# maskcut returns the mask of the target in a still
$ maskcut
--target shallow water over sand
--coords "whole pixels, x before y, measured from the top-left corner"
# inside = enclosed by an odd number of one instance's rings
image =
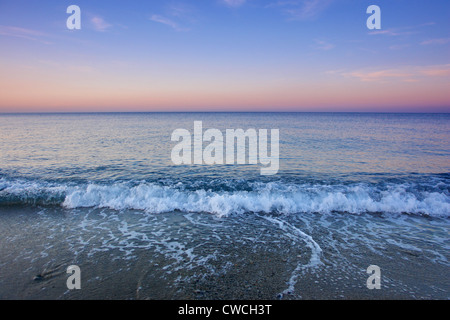
[[[4,299],[262,299],[350,299],[354,298],[373,299],[389,298],[408,299],[448,299],[450,286],[448,281],[449,263],[448,222],[444,219],[403,215],[394,219],[388,216],[370,214],[358,215],[339,214],[287,215],[246,214],[219,218],[211,214],[174,212],[165,214],[147,214],[140,211],[117,211],[101,209],[10,208],[1,211],[0,222],[2,236],[0,257],[0,297]],[[71,265],[79,265],[82,276],[82,290],[69,291],[66,286],[66,268]],[[382,290],[367,290],[367,267],[373,264],[379,265],[382,272]]]

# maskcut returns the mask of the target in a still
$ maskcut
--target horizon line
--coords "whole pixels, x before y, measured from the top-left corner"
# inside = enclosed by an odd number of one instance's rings
[[[19,112],[1,112],[0,110],[0,115],[18,115],[59,114],[131,114],[154,113],[174,113],[172,114],[181,113],[331,113],[354,114],[362,113],[365,114],[450,114],[450,110],[448,111],[247,111],[242,111],[35,111],[27,112],[29,111]]]

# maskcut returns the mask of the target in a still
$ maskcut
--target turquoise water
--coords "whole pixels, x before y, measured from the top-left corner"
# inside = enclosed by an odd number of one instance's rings
[[[353,296],[400,298],[448,298],[449,294],[450,136],[450,114],[282,113],[157,113],[113,114],[44,114],[0,115],[0,224],[2,234],[0,256],[0,281],[9,291],[0,291],[2,297],[36,297],[42,288],[21,280],[65,262],[79,265],[92,271],[88,281],[102,287],[106,276],[99,267],[111,261],[123,261],[118,269],[130,275],[119,283],[120,288],[141,280],[142,292],[138,298],[183,298],[198,285],[209,286],[228,278],[217,291],[211,290],[199,298],[348,298]],[[280,129],[280,169],[275,176],[260,176],[260,165],[173,165],[170,156],[175,143],[171,141],[171,133],[180,127],[193,133],[194,121],[203,121],[203,129]],[[371,264],[378,264],[387,276],[382,294],[365,289],[366,268]],[[258,281],[237,269],[239,265],[252,274],[274,272],[277,276],[262,290],[242,289],[241,284]],[[148,276],[150,264],[151,272],[170,295],[157,294],[142,283]],[[64,298],[71,295],[62,288],[43,297]],[[84,291],[85,297],[101,297],[108,286],[102,291]],[[22,282],[26,295],[14,290],[11,281]],[[137,271],[133,266],[138,262],[143,264]],[[258,262],[258,257],[268,258]]]

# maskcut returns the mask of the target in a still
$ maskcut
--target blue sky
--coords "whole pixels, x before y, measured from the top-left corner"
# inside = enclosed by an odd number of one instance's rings
[[[0,54],[0,95],[0,111],[80,111],[241,110],[333,111],[448,111],[450,104],[450,21],[450,1],[356,0],[280,0],[112,1],[100,0],[78,1],[35,1],[9,0],[0,2],[0,44],[3,49]],[[382,29],[373,31],[366,28],[367,7],[373,3],[381,8]],[[66,7],[75,4],[81,8],[82,30],[68,30]]]

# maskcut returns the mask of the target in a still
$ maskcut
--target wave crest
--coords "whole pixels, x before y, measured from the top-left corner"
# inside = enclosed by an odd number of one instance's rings
[[[39,182],[10,182],[0,181],[0,204],[5,205],[23,204],[46,205],[61,205],[66,208],[80,208],[87,207],[108,208],[116,210],[134,209],[155,213],[161,213],[179,210],[185,212],[207,212],[222,216],[252,212],[289,214],[298,213],[319,213],[346,212],[356,214],[371,212],[422,214],[432,216],[448,217],[450,212],[450,195],[446,186],[426,187],[412,183],[366,184],[361,183],[345,184],[291,184],[279,182],[257,182],[247,183],[244,190],[237,187],[226,189],[202,188],[194,189],[182,183],[165,185],[157,183],[145,182],[138,183],[124,182],[109,184],[99,184],[93,183],[70,186],[62,184],[54,184]]]
[[[157,213],[169,212],[176,210],[190,212],[205,212],[212,213],[222,216],[237,213],[257,212],[268,213],[291,213],[312,212],[319,213],[342,212],[356,213],[375,212],[424,214],[435,216],[447,216],[450,212],[450,198],[448,194],[440,192],[419,191],[404,185],[391,185],[381,189],[370,185],[302,185],[285,185],[281,183],[254,183],[252,190],[218,191],[201,189],[197,190],[187,190],[177,187],[163,186],[152,183],[144,183],[131,187],[126,184],[118,184],[111,186],[91,184],[85,187],[78,187],[68,191],[63,205],[68,208],[87,207],[104,207],[118,210],[127,209],[134,209]]]

